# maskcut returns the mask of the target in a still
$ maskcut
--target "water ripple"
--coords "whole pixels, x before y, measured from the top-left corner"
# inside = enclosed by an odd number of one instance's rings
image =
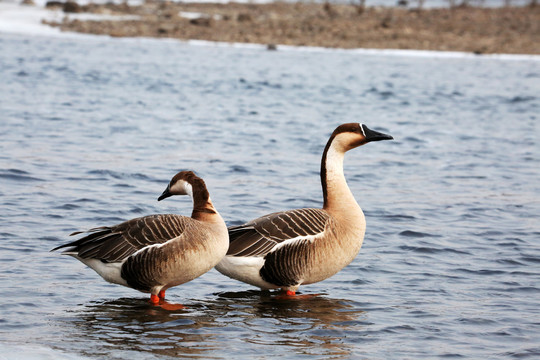
[[[425,254],[449,253],[461,254],[465,254],[469,255],[472,253],[465,251],[463,251],[451,248],[439,248],[429,247],[411,246],[401,245],[403,246],[399,246],[399,248],[406,251],[410,251]]]
[[[440,237],[440,235],[431,234],[427,233],[420,232],[409,230],[405,230],[399,233],[399,235],[406,237],[416,238],[433,237]]]
[[[540,101],[540,61],[509,61],[484,57],[461,59],[391,56],[350,52],[268,51],[217,46],[196,46],[170,41],[99,38],[90,39],[25,37],[0,34],[1,108],[0,141],[0,240],[0,293],[0,344],[8,344],[17,357],[62,358],[62,354],[105,359],[234,358],[340,359],[533,358],[539,357],[539,229],[537,124]],[[167,290],[167,301],[187,305],[185,310],[169,311],[148,305],[148,295],[106,282],[76,259],[48,251],[69,239],[71,231],[118,223],[145,214],[165,212],[191,213],[189,199],[160,203],[155,200],[175,170],[191,168],[203,176],[211,191],[213,202],[230,226],[273,211],[302,206],[322,206],[318,164],[327,139],[339,123],[356,121],[393,135],[396,141],[371,143],[348,152],[344,164],[348,186],[366,213],[366,235],[361,251],[346,268],[325,281],[300,287],[298,299],[286,299],[225,277],[213,270],[189,283]],[[39,345],[36,357],[27,349]]]
[[[31,176],[30,173],[27,172],[23,170],[15,169],[8,169],[6,170],[0,170],[0,178],[8,180],[20,182],[39,181],[44,181],[43,179]]]

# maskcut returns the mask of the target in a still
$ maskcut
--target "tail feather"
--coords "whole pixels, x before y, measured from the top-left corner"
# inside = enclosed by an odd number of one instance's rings
[[[69,247],[73,248],[67,252],[79,251],[80,247],[84,245],[94,243],[92,242],[100,243],[107,235],[111,235],[112,228],[108,227],[102,227],[98,228],[94,228],[87,231],[78,231],[71,234],[69,236],[77,235],[83,233],[89,233],[89,235],[77,240],[56,247],[49,251],[55,251],[64,248]]]
[[[80,231],[76,231],[70,234],[70,236],[78,235],[84,233],[94,233],[100,231],[109,230],[112,228],[105,226],[101,226],[103,227],[97,227],[87,230]]]

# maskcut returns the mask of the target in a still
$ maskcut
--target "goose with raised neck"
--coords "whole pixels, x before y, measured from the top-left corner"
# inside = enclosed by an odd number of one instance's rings
[[[323,208],[304,208],[273,213],[257,218],[242,225],[229,227],[230,244],[227,254],[216,267],[222,274],[263,289],[280,289],[288,295],[295,295],[299,286],[321,281],[335,274],[352,261],[358,253],[362,245],[365,231],[365,217],[347,184],[343,170],[344,153],[369,142],[394,139],[390,136],[370,129],[366,125],[355,123],[347,123],[337,127],[331,135],[323,152],[321,163],[321,181],[323,193]]]
[[[193,199],[193,211],[191,217],[172,214],[151,215],[132,219],[116,225],[99,227],[84,231],[75,232],[70,235],[89,233],[78,240],[56,247],[52,251],[63,248],[68,248],[61,253],[73,256],[94,270],[108,282],[122,285],[150,294],[150,302],[157,305],[164,302],[165,291],[169,288],[191,281],[213,268],[225,256],[228,246],[228,235],[226,226],[224,221],[213,205],[204,181],[191,171],[181,171],[172,178],[164,192],[159,196],[158,201],[174,195],[190,195]]]

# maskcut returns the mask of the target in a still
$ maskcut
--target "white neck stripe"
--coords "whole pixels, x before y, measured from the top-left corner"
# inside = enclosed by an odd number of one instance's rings
[[[366,135],[363,128],[363,124],[362,123],[358,124],[360,125],[360,130],[361,128],[362,133],[364,136],[365,138],[366,136]]]

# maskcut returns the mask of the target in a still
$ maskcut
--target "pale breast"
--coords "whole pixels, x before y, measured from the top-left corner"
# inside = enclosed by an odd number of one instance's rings
[[[221,226],[214,224],[198,224],[195,230],[187,228],[184,234],[163,244],[151,247],[128,258],[122,267],[122,276],[132,288],[147,292],[156,287],[163,287],[167,288],[185,283],[198,277],[208,271],[220,261],[226,253],[228,245],[228,238],[225,225]]]
[[[352,262],[359,252],[363,242],[365,230],[365,226],[344,227],[334,221],[332,221],[323,238],[317,240],[316,244],[313,244],[310,254],[310,265],[306,267],[305,276],[302,283],[307,284],[318,282],[326,279],[334,275]]]

